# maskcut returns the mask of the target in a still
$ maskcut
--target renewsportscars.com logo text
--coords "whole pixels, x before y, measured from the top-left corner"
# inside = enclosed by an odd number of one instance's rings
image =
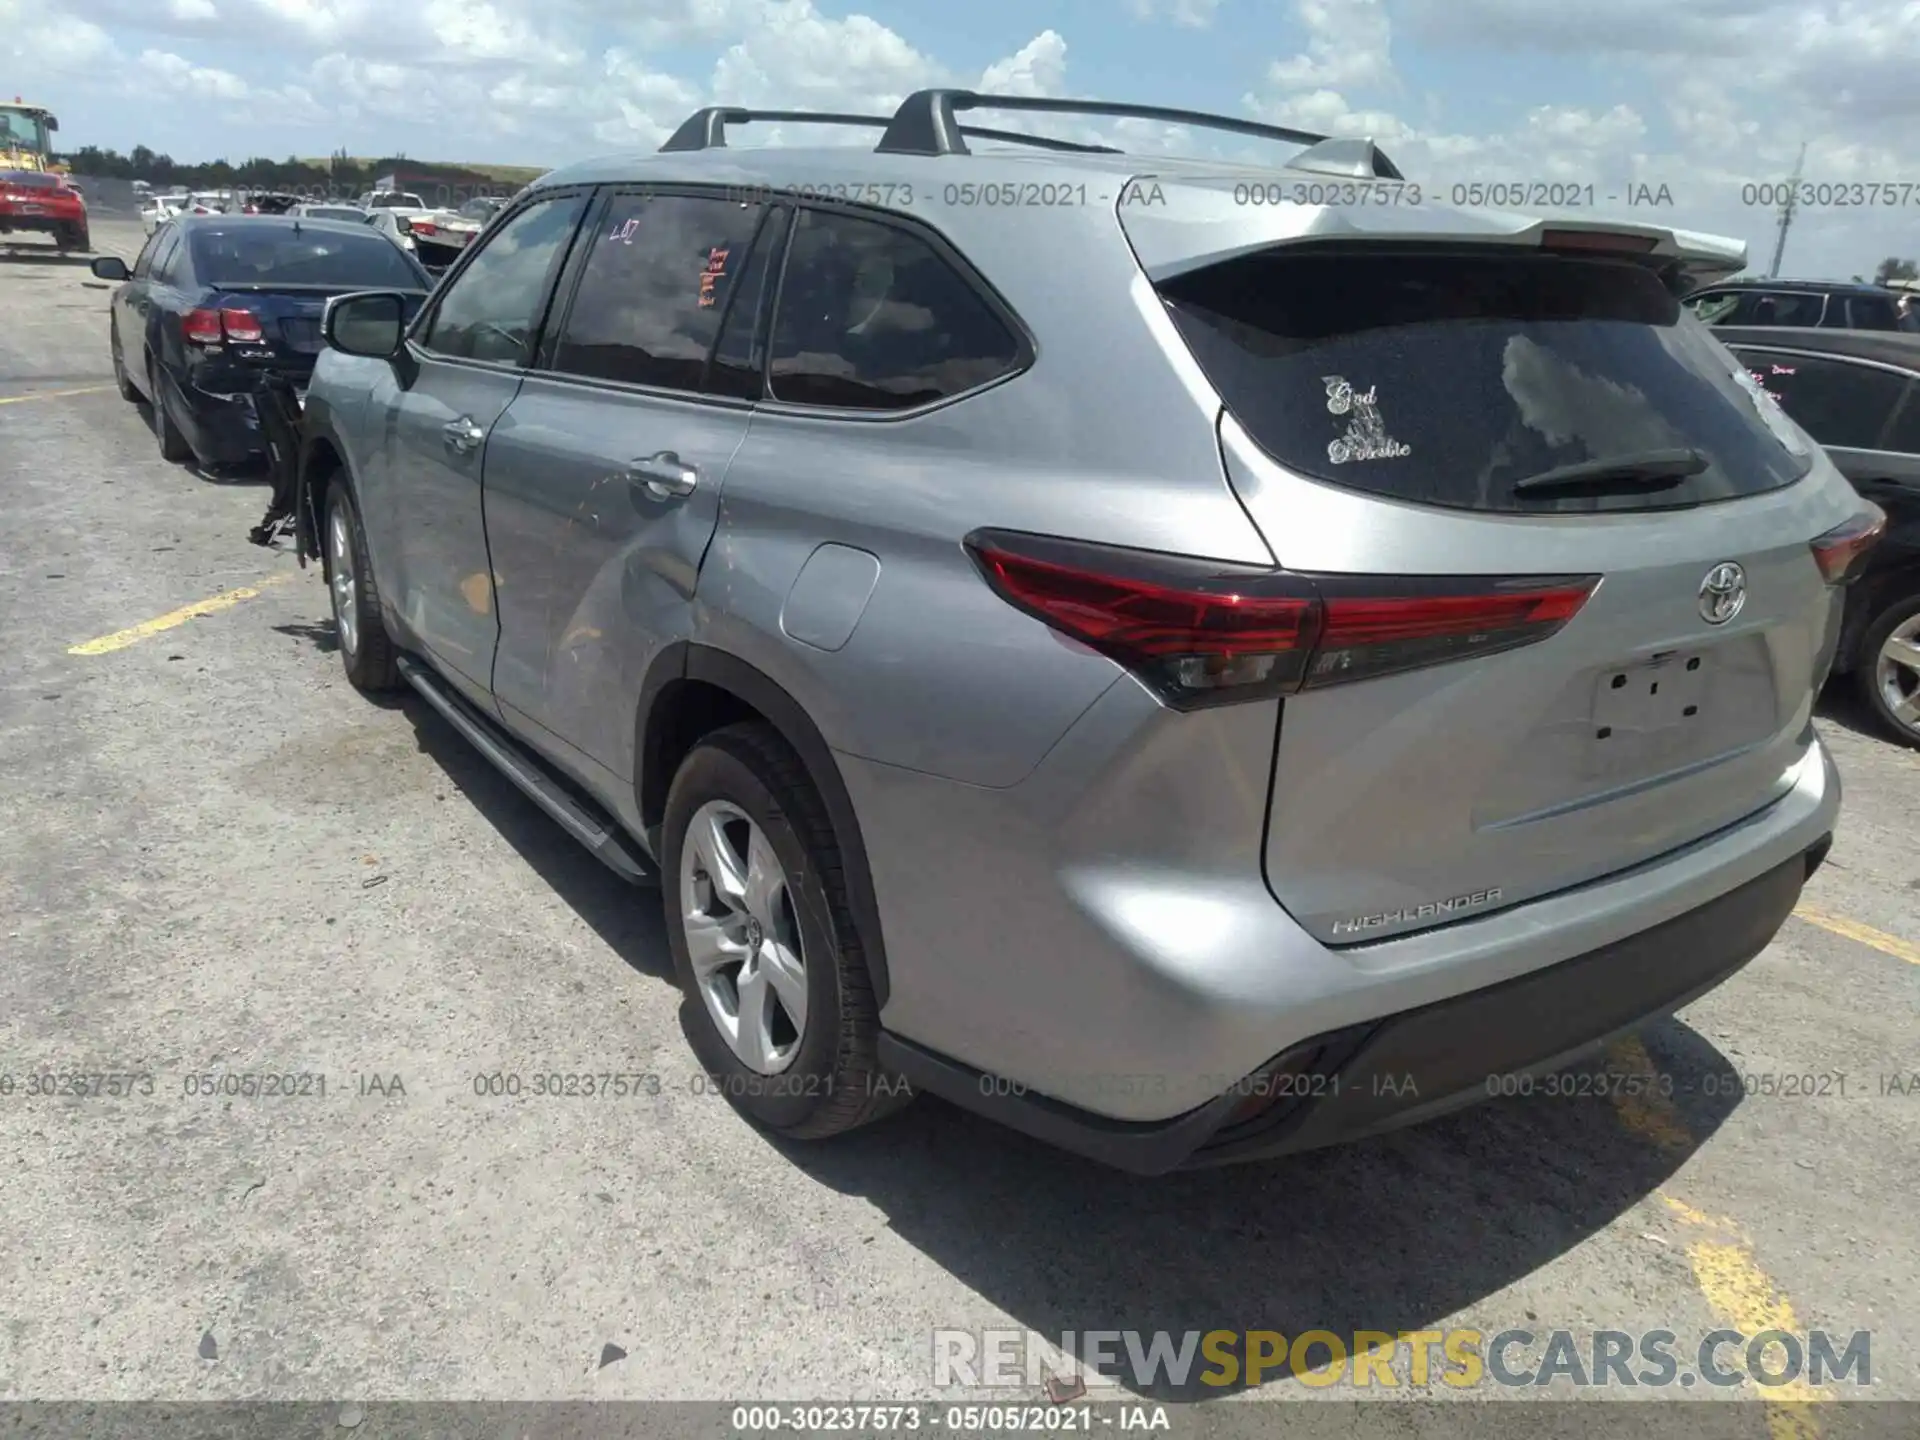
[[[1439,1384],[1456,1388],[1546,1386],[1654,1388],[1815,1387],[1841,1382],[1871,1386],[1871,1331],[1855,1331],[1843,1338],[1826,1332],[1711,1330],[1690,1343],[1668,1330],[1594,1332],[1454,1329],[1406,1332],[1309,1330],[1290,1336],[1270,1330],[1188,1332],[1091,1330],[1050,1337],[1021,1328],[979,1330],[939,1329],[932,1335],[932,1383],[943,1390],[1057,1390],[1062,1381],[1097,1388],[1251,1387],[1291,1376],[1304,1385],[1361,1389]]]

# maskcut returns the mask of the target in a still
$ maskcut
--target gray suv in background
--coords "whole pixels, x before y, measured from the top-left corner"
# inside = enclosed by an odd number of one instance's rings
[[[589,162],[545,176],[494,222],[409,325],[402,296],[334,300],[307,410],[301,481],[308,536],[323,549],[347,675],[368,692],[409,684],[566,828],[623,875],[658,882],[696,1056],[754,1121],[794,1138],[848,1131],[923,1089],[1080,1153],[1144,1174],[1320,1146],[1438,1114],[1573,1058],[1720,983],[1768,944],[1832,841],[1840,784],[1810,719],[1851,580],[1883,520],[1677,298],[1741,268],[1744,246],[1655,228],[1448,210],[1428,203],[1371,144],[1156,108],[924,91],[887,118],[700,111],[656,155]],[[1301,153],[1275,169],[1149,157],[961,124],[972,108],[1139,116],[1289,141]],[[802,118],[876,127],[877,148],[728,150],[730,124]]]

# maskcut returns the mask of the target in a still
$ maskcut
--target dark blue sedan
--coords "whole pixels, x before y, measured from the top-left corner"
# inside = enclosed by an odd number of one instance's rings
[[[123,398],[151,402],[161,455],[171,462],[195,461],[203,467],[249,463],[267,451],[253,397],[270,374],[302,391],[322,345],[320,324],[329,298],[363,290],[400,291],[424,299],[433,282],[419,263],[385,237],[353,224],[283,216],[180,216],[157,228],[130,269],[118,256],[96,259],[91,269],[101,279],[124,281],[112,297],[110,346],[114,375]]]

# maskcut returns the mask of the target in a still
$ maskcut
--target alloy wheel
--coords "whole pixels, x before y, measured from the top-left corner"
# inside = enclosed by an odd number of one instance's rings
[[[759,1075],[776,1075],[791,1067],[805,1033],[808,989],[804,947],[789,881],[764,831],[738,807],[720,799],[703,804],[692,817],[682,849],[680,885],[683,930],[695,981],[707,1013],[740,1062]]]
[[[1884,640],[1875,658],[1875,685],[1887,711],[1897,723],[1916,735],[1920,735],[1920,614],[1915,614],[1897,625]]]
[[[344,508],[335,507],[329,517],[330,583],[336,628],[341,646],[349,657],[358,653],[356,573],[351,533]]]

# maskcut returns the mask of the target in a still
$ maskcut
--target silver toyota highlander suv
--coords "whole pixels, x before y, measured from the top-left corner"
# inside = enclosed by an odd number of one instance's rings
[[[1311,1148],[1425,1118],[1567,1061],[1722,982],[1769,943],[1832,840],[1840,784],[1809,715],[1834,653],[1841,597],[1882,521],[1676,297],[1743,265],[1741,244],[1648,226],[1446,209],[1369,144],[1154,107],[926,91],[888,118],[703,110],[656,153],[556,170],[512,203],[409,323],[405,297],[366,293],[333,301],[308,406],[300,483],[307,544],[323,551],[348,677],[367,692],[409,684],[564,827],[627,877],[659,882],[696,1057],[754,1121],[793,1138],[842,1133],[924,1090],[1081,1153],[1143,1174]],[[1300,153],[1277,169],[1159,158],[961,124],[972,108],[1147,117],[1289,142]],[[804,119],[877,128],[878,147],[728,150],[729,124]]]

